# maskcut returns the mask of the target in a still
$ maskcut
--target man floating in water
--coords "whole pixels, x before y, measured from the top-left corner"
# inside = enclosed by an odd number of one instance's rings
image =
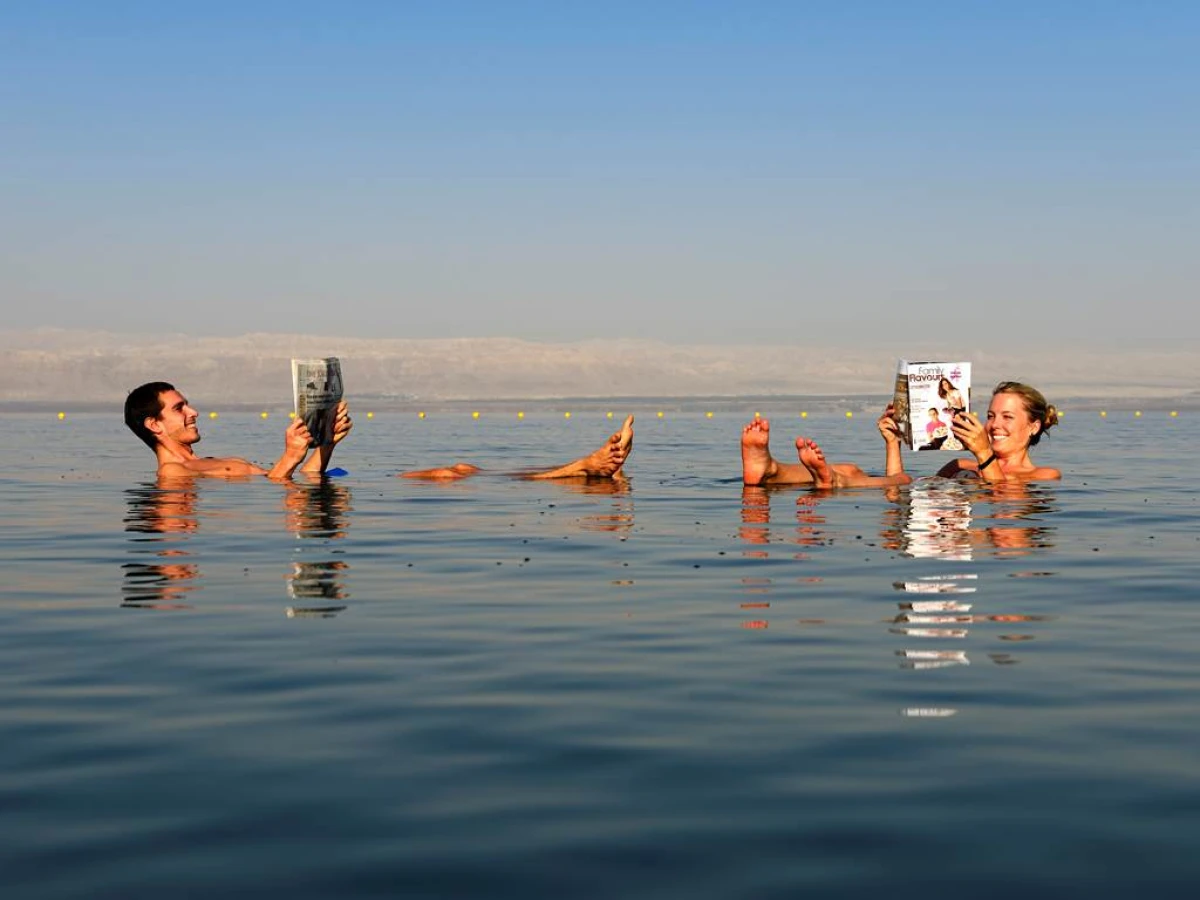
[[[744,484],[748,486],[792,485],[810,485],[821,488],[842,487],[886,487],[911,483],[912,478],[903,471],[899,429],[893,417],[893,410],[890,404],[878,420],[877,425],[885,444],[885,476],[871,476],[853,463],[828,463],[816,443],[806,437],[798,437],[795,441],[799,463],[785,463],[774,459],[769,450],[769,421],[757,417],[744,427],[741,440]]]
[[[592,453],[561,466],[547,470],[516,472],[516,477],[534,480],[576,478],[592,478],[619,479],[623,477],[622,468],[632,450],[633,442],[633,415],[629,415],[624,421],[620,430],[611,435],[603,445]],[[450,480],[464,478],[482,471],[479,467],[463,463],[450,466],[400,473],[400,477],[433,480]]]
[[[339,404],[333,430],[333,442],[319,448],[309,457],[311,437],[302,419],[295,417],[286,429],[284,452],[271,469],[264,469],[244,459],[233,457],[198,457],[192,447],[202,439],[197,426],[198,413],[174,386],[165,382],[151,382],[134,389],[126,399],[124,413],[126,425],[157,455],[158,473],[165,476],[199,475],[221,477],[264,475],[273,480],[289,480],[297,469],[305,473],[318,475],[326,471],[334,446],[347,436],[353,426],[344,400]]]

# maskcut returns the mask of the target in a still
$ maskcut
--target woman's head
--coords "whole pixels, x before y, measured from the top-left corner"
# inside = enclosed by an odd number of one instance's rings
[[[956,390],[954,385],[947,377],[942,377],[939,382],[938,389],[938,396],[944,399],[950,392]]]
[[[1017,399],[1031,423],[1031,428],[1028,440],[1029,446],[1035,446],[1044,432],[1058,423],[1058,413],[1055,407],[1047,402],[1042,393],[1029,385],[1013,381],[1005,381],[997,385],[992,394],[994,408],[996,398],[1008,395]],[[993,419],[989,410],[989,420]]]

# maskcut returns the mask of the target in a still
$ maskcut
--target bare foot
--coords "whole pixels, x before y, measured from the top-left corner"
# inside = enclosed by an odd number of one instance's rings
[[[451,480],[465,478],[480,471],[480,468],[469,464],[460,463],[449,467],[443,467],[399,473],[398,477],[418,479],[437,480]]]
[[[632,450],[633,442],[633,427],[634,416],[630,415],[625,419],[621,429],[609,437],[606,443],[589,455],[558,468],[548,471],[528,475],[529,479],[550,479],[576,477],[617,478],[622,476],[622,468]]]
[[[829,488],[837,486],[837,474],[831,465],[827,462],[821,449],[813,440],[803,437],[798,437],[795,442],[800,461],[813,477],[814,486],[822,488]]]
[[[741,452],[743,468],[743,483],[748,486],[757,486],[762,484],[775,474],[777,466],[769,451],[769,420],[756,417],[744,427],[741,439]]]

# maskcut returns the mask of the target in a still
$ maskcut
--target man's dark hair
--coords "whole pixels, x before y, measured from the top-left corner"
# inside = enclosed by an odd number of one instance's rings
[[[135,435],[153,450],[157,448],[157,437],[145,427],[145,418],[159,418],[162,411],[161,394],[175,390],[174,386],[165,382],[151,382],[140,386],[131,391],[125,401],[124,413],[125,423]]]

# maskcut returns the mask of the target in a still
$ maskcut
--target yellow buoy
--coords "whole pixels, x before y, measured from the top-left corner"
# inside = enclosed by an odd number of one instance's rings
[[[218,413],[214,411],[213,411],[208,414],[210,419],[215,419],[218,417]]]
[[[367,418],[370,419],[374,418],[374,414],[375,415],[373,411],[368,411],[367,414]]]
[[[613,419],[613,413],[614,412],[610,411],[606,413],[606,417],[609,419]]]
[[[263,411],[259,416],[263,419],[267,419],[269,414],[268,411]]]
[[[711,419],[712,417],[713,419],[713,412],[709,411],[710,412],[706,412],[706,417]]]
[[[477,419],[480,417],[480,413],[477,411],[473,411],[472,413],[472,417],[473,419]]]
[[[659,419],[664,418],[664,412],[662,411],[658,411],[657,416]]]
[[[807,411],[803,411],[799,414],[801,418],[807,418],[808,414]]]
[[[1170,417],[1174,418],[1178,416],[1178,412],[1174,410],[1170,412]]]
[[[289,419],[295,419],[296,415],[295,411],[290,411],[288,415],[289,415]]]
[[[1142,412],[1140,410],[1136,410],[1134,414],[1135,417],[1140,417],[1142,416]]]
[[[846,418],[852,418],[853,414],[852,411],[847,411],[845,414]]]
[[[755,411],[753,417],[756,420],[761,418],[761,414],[759,411]]]
[[[565,411],[564,414],[564,418],[568,418],[567,419],[571,418],[571,412],[569,411]]]
[[[418,411],[418,418],[422,419],[426,418],[426,414],[424,411],[420,411],[419,413]]]
[[[1107,416],[1107,412],[1105,410],[1101,410],[1099,414],[1099,416],[1103,418]]]
[[[60,411],[59,413],[58,411],[57,418],[60,420],[65,420],[66,416],[65,412]]]
[[[523,419],[525,415],[526,414],[522,411],[518,411],[517,416],[518,419]]]

